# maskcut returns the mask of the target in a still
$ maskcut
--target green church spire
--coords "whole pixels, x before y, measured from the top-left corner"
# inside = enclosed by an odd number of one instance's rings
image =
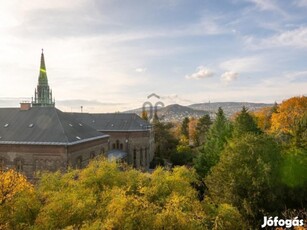
[[[52,90],[49,88],[47,75],[46,70],[45,60],[44,56],[43,49],[42,50],[39,75],[37,89],[35,89],[35,97],[33,102],[32,100],[32,106],[35,107],[54,107],[55,104],[52,98]]]
[[[48,86],[48,82],[46,70],[44,55],[43,50],[42,48],[41,60],[40,65],[39,80],[39,84],[42,85],[47,84]]]

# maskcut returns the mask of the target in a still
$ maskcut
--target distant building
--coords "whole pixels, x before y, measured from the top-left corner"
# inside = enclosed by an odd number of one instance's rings
[[[24,108],[0,108],[0,169],[13,168],[23,172],[30,178],[34,176],[35,172],[43,170],[49,170],[53,171],[60,170],[64,170],[68,167],[81,168],[88,164],[90,159],[98,155],[107,151],[109,135],[103,134],[84,124],[78,123],[67,114],[53,107],[30,107]]]
[[[32,103],[26,102],[20,103],[20,108],[0,108],[0,170],[4,170],[9,168],[13,168],[24,173],[27,177],[31,178],[35,177],[35,172],[47,170],[53,171],[60,170],[65,171],[68,167],[79,168],[85,167],[91,159],[101,154],[111,159],[125,161],[137,168],[148,169],[149,163],[153,157],[154,149],[153,134],[150,124],[135,114],[123,114],[119,113],[107,114],[65,113],[56,108],[48,82],[44,57],[42,52],[38,83]]]
[[[115,157],[122,158],[119,156],[124,156],[125,160],[136,168],[141,168],[148,169],[150,161],[154,158],[154,137],[151,125],[136,114],[126,113],[112,113],[100,114],[78,113],[73,113],[72,116],[78,121],[88,125],[102,133],[108,134],[110,137],[108,143],[109,154],[108,158]]]

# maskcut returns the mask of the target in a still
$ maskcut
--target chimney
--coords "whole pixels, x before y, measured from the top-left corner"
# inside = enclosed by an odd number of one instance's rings
[[[26,111],[31,109],[31,103],[27,101],[24,101],[20,103],[20,110],[22,111]]]

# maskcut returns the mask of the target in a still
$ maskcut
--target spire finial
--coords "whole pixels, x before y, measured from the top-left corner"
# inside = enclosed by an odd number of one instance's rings
[[[42,47],[42,55],[44,51],[44,50]]]

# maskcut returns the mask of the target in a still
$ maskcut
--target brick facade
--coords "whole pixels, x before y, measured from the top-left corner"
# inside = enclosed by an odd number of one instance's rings
[[[108,147],[108,138],[104,138],[93,141],[86,142],[74,145],[68,146],[44,145],[32,145],[2,144],[0,146],[0,165],[2,169],[8,169],[13,168],[23,172],[28,178],[34,178],[37,171],[55,171],[59,170],[64,171],[69,167],[76,168],[83,167],[88,164],[90,159],[106,151]]]
[[[152,130],[146,130],[142,131],[103,131],[103,133],[110,135],[108,146],[110,150],[114,149],[118,149],[123,151],[128,154],[127,163],[134,166],[135,168],[139,168],[147,170],[149,168],[149,164],[154,156],[154,139]]]

